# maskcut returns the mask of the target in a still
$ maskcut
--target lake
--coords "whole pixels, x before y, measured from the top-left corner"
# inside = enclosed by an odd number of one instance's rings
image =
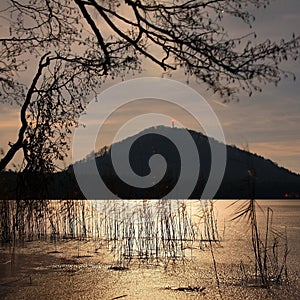
[[[281,266],[282,254],[285,248],[285,231],[287,235],[287,243],[289,251],[287,265],[289,285],[286,279],[279,285],[272,285],[268,289],[259,287],[254,280],[254,257],[251,241],[251,230],[246,220],[235,221],[231,220],[235,210],[244,203],[241,199],[232,206],[233,200],[215,200],[213,214],[207,215],[204,223],[202,205],[196,200],[186,200],[182,203],[174,200],[167,208],[155,204],[156,209],[151,206],[154,201],[132,201],[130,211],[122,203],[110,202],[101,202],[99,208],[107,210],[106,218],[97,215],[95,211],[85,209],[84,221],[85,230],[83,226],[82,206],[78,206],[76,226],[64,217],[63,210],[52,222],[62,233],[51,236],[51,221],[42,226],[50,233],[48,239],[39,240],[35,237],[31,242],[27,240],[15,247],[2,246],[0,260],[0,299],[143,299],[226,299],[300,299],[299,285],[300,265],[300,200],[259,200],[257,202],[263,211],[257,210],[257,220],[263,241],[265,238],[267,207],[272,208],[273,216],[269,223],[268,251],[273,252],[272,231],[278,238],[278,262]],[[207,240],[207,227],[215,230],[212,248]],[[72,230],[74,235],[81,233],[81,239],[73,239],[67,230]],[[90,236],[82,237],[83,232],[93,233],[94,238]],[[216,263],[215,269],[213,263],[213,255]],[[212,230],[208,235],[212,240]],[[215,270],[219,281],[218,288]],[[102,223],[95,224],[100,218]]]

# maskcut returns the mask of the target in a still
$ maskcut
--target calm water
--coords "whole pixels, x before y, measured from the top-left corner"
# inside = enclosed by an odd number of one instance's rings
[[[80,248],[82,258],[77,259],[77,249],[78,245],[76,241],[65,241],[57,246],[57,253],[52,253],[54,249],[53,244],[34,242],[25,244],[25,248],[16,248],[14,256],[6,248],[2,248],[0,258],[0,298],[7,299],[112,299],[126,294],[125,299],[203,299],[192,293],[182,294],[164,290],[165,286],[185,285],[199,283],[207,287],[207,294],[204,299],[217,299],[218,291],[215,286],[214,277],[211,271],[211,257],[209,251],[193,251],[192,260],[182,268],[180,263],[178,268],[169,273],[165,273],[162,267],[137,266],[133,264],[128,272],[119,273],[109,270],[111,262],[105,247],[95,254],[94,242],[86,243],[81,241]],[[246,221],[231,221],[234,212],[244,201],[238,200],[235,205],[228,207],[235,201],[229,200],[216,200],[214,205],[218,224],[218,230],[222,240],[221,247],[214,250],[220,274],[224,271],[225,276],[231,276],[236,270],[231,266],[238,265],[242,259],[246,264],[252,259],[251,244],[251,235]],[[272,207],[273,213],[272,228],[283,233],[287,232],[289,250],[288,263],[289,271],[295,278],[299,278],[300,272],[300,200],[258,200],[262,211],[258,210],[257,215],[260,228],[263,233],[266,223],[266,212],[268,207]],[[273,299],[266,297],[264,289],[242,289],[231,282],[224,284],[224,299]],[[188,207],[195,219],[199,209],[199,201],[186,201]],[[275,299],[299,299],[299,289],[295,289],[294,298],[281,291],[280,297]]]
[[[258,200],[257,202],[262,210],[257,209],[257,217],[262,233],[266,225],[266,220],[267,208],[269,207],[273,210],[272,227],[280,232],[285,233],[286,229],[288,240],[288,246],[290,250],[288,261],[290,269],[300,274],[300,200]],[[235,201],[229,200],[217,200],[215,203],[216,212],[219,223],[219,232],[223,230],[225,221],[225,239],[227,235],[229,239],[233,243],[238,240],[243,239],[246,245],[250,246],[250,232],[247,232],[248,226],[246,221],[236,222],[230,221],[235,209],[245,201],[243,200],[238,200],[232,207],[227,207]],[[240,250],[238,253],[241,254]]]

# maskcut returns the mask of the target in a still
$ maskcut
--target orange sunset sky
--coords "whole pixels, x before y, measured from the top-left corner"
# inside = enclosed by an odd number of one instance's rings
[[[285,63],[284,68],[295,73],[298,79],[294,82],[290,79],[283,79],[277,87],[268,85],[263,87],[263,93],[254,93],[251,98],[241,94],[239,102],[232,101],[226,104],[217,96],[206,90],[204,85],[196,83],[194,79],[190,78],[189,85],[200,93],[209,103],[218,117],[223,128],[227,144],[234,144],[244,149],[247,144],[250,151],[266,157],[295,172],[300,174],[300,132],[299,128],[300,120],[300,61]],[[296,0],[277,1],[272,1],[269,7],[255,11],[256,19],[253,30],[258,34],[258,40],[269,38],[273,40],[279,40],[283,37],[288,39],[294,33],[300,35],[300,2]],[[20,125],[19,116],[19,107],[0,103],[0,147],[7,151],[9,141],[14,142],[17,138],[18,129]],[[100,140],[99,147],[107,144],[116,128],[120,127],[132,114],[132,110],[151,111],[158,105],[155,101],[145,100],[143,107],[125,107],[109,120]],[[199,126],[191,121],[188,116],[170,107],[160,107],[161,111],[170,115],[170,119],[158,120],[158,124],[171,125],[171,121],[174,116],[191,129],[200,130]],[[144,71],[136,77],[151,76],[162,77],[163,71],[146,60],[143,65]],[[230,21],[227,25],[229,29],[229,33],[235,35],[243,34],[244,30],[249,31],[248,27]],[[122,138],[141,131],[150,125],[141,121],[138,126],[128,128]],[[186,83],[186,78],[179,69],[174,73],[171,78]],[[6,21],[0,18],[0,35],[5,34],[7,25]],[[116,79],[108,82],[103,86],[99,88],[99,93],[106,88],[120,81]],[[24,82],[29,80],[31,73],[30,69],[24,74]],[[21,155],[18,155],[13,162],[17,164],[21,162]],[[70,161],[65,161],[65,165],[69,165]],[[33,61],[32,68],[36,65]]]

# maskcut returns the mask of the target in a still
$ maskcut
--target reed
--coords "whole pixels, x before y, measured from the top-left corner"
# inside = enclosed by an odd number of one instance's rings
[[[288,246],[287,234],[275,230],[272,225],[273,214],[273,210],[268,206],[265,219],[266,225],[264,230],[260,230],[260,227],[257,221],[257,209],[260,208],[256,200],[250,199],[239,205],[232,219],[233,220],[247,219],[251,233],[251,241],[254,257],[255,279],[261,286],[268,287],[273,284],[279,284],[288,279],[287,263],[287,259],[289,251]]]
[[[0,226],[2,242],[33,240],[49,240],[54,244],[55,252],[59,239],[77,239],[82,240],[93,239],[96,251],[103,243],[114,254],[116,265],[125,266],[133,259],[137,259],[141,262],[153,262],[166,266],[172,261],[192,256],[192,249],[197,245],[204,245],[213,241],[219,241],[216,219],[214,215],[212,203],[208,202],[200,207],[196,215],[192,213],[193,204],[189,201],[179,200],[107,200],[100,201],[74,200],[47,201],[27,200],[1,200],[0,204],[1,220]]]

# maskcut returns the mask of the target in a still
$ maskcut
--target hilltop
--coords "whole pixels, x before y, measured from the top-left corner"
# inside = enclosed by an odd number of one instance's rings
[[[133,136],[127,138],[113,145],[117,149],[116,152],[121,153],[134,141],[130,150],[129,160],[133,171],[140,176],[145,176],[150,173],[149,162],[150,157],[155,154],[160,154],[165,158],[167,165],[167,169],[162,181],[156,184],[154,188],[132,188],[122,181],[117,175],[112,165],[111,156],[111,147],[107,147],[103,148],[95,154],[99,172],[106,183],[117,195],[123,198],[158,198],[162,197],[175,186],[180,172],[180,155],[177,149],[167,137],[171,135],[171,131],[179,136],[184,129],[159,126],[157,127],[149,128]],[[275,162],[253,153],[243,150],[231,145],[226,145],[227,155],[227,162],[224,177],[220,188],[216,195],[216,198],[248,198],[250,193],[249,186],[249,170],[253,176],[252,180],[255,184],[254,196],[258,198],[274,198],[295,197],[299,194],[300,180],[300,176],[292,172],[285,168],[278,166]],[[211,159],[210,144],[214,147],[220,146],[221,143],[199,132],[188,130],[196,145],[199,153],[200,161],[200,172],[196,186],[190,198],[199,198],[207,181],[209,175],[211,163]],[[77,164],[86,164],[86,170],[90,170],[88,166],[92,159],[88,157]],[[72,167],[67,171],[72,172]]]
[[[114,149],[122,155],[122,160],[127,158],[123,154],[126,148],[132,143],[129,154],[129,161],[132,171],[141,176],[146,176],[150,173],[149,160],[155,153],[163,156],[167,166],[165,174],[160,182],[156,182],[152,188],[137,188],[129,185],[118,177],[112,165],[111,152],[112,146],[103,148],[95,154],[98,170],[103,180],[110,190],[120,198],[129,199],[162,198],[174,188],[179,177],[181,169],[181,160],[179,151],[176,147],[167,137],[173,135],[180,137],[185,129],[158,126],[146,129],[113,145]],[[300,198],[300,175],[296,174],[285,168],[278,166],[275,162],[256,154],[243,150],[231,145],[225,145],[227,153],[227,161],[223,181],[214,198],[237,199],[253,197],[260,199]],[[1,199],[13,199],[17,197],[25,199],[85,199],[78,186],[75,178],[72,165],[66,170],[53,174],[26,174],[20,179],[16,173],[10,172],[0,172],[0,181],[2,188],[0,194]],[[211,165],[211,157],[210,144],[214,147],[223,146],[220,142],[199,132],[188,130],[193,139],[199,153],[200,165],[200,170],[195,188],[190,197],[196,199],[200,198],[209,176]],[[93,153],[84,159],[75,163],[76,166],[80,165],[83,170],[85,179],[88,183],[95,176],[90,173]],[[101,194],[96,193],[92,198],[101,198]],[[20,189],[21,180],[25,182],[24,187]],[[180,198],[180,190],[177,197]]]

